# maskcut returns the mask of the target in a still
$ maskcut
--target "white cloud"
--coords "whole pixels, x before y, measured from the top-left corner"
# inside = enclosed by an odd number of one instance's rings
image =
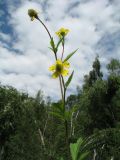
[[[8,2],[9,6],[9,12],[11,16],[9,23],[12,27],[16,39],[12,41],[11,52],[7,47],[2,40],[0,46],[1,51],[0,60],[1,67],[0,68],[0,78],[2,83],[7,84],[14,86],[19,89],[27,90],[30,94],[34,95],[39,89],[43,90],[45,95],[53,96],[51,97],[56,98],[60,98],[59,85],[58,81],[54,80],[50,77],[51,73],[49,73],[48,68],[54,61],[53,56],[54,56],[48,48],[49,44],[49,38],[46,32],[41,24],[37,20],[31,22],[27,14],[27,10],[30,8],[36,9],[39,13],[40,18],[46,23],[53,35],[56,30],[63,26],[70,29],[70,32],[68,36],[66,41],[65,54],[66,55],[76,49],[80,48],[70,61],[72,65],[71,66],[71,71],[74,70],[75,72],[69,91],[75,91],[76,87],[83,79],[84,74],[88,73],[91,68],[92,63],[97,53],[103,51],[106,46],[101,46],[100,44],[99,50],[95,48],[100,42],[103,37],[106,33],[113,34],[119,31],[120,23],[118,14],[120,10],[120,6],[117,0],[113,3],[111,3],[107,0],[89,0],[85,1],[65,0],[55,0],[42,1],[37,0],[31,1],[25,1],[21,0],[19,5],[17,5],[11,1]],[[4,41],[9,42],[12,38],[8,35],[0,33],[0,35]],[[108,60],[107,55],[99,53],[104,57],[100,57],[101,61],[103,64]],[[116,46],[114,56],[119,58],[119,46]],[[14,51],[15,49],[19,50],[19,54]],[[46,17],[50,21],[45,21]],[[78,5],[74,5],[77,1]]]

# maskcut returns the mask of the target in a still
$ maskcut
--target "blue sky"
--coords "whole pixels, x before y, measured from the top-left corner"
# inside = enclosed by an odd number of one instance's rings
[[[31,8],[36,9],[39,13],[39,17],[45,22],[57,42],[57,38],[54,33],[61,27],[69,28],[70,32],[66,39],[65,56],[74,50],[78,48],[80,49],[78,51],[70,61],[71,63],[71,69],[70,71],[74,70],[75,72],[72,82],[68,91],[68,95],[74,93],[77,85],[82,86],[82,82],[85,74],[86,74],[90,71],[93,61],[97,54],[99,54],[100,59],[102,66],[102,70],[107,74],[105,67],[105,65],[109,62],[111,58],[119,58],[120,56],[120,11],[120,5],[119,0],[6,0],[2,1],[0,1],[0,80],[2,84],[12,85],[21,91],[25,91],[34,96],[39,89],[43,90],[45,96],[50,96],[55,99],[59,99],[60,95],[59,90],[59,81],[51,78],[51,74],[48,70],[49,66],[53,64],[54,60],[53,55],[49,49],[49,38],[43,27],[42,27],[38,21],[31,22],[27,14],[28,9]],[[59,51],[59,56],[61,53],[59,49]]]

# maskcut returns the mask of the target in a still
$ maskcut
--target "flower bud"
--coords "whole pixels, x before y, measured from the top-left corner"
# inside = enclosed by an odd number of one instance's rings
[[[35,18],[38,19],[38,13],[33,9],[28,9],[28,14],[30,17],[32,22]]]

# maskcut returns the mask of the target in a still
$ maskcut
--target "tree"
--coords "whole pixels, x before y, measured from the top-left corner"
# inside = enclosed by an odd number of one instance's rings
[[[110,63],[107,65],[107,69],[109,70],[110,74],[119,75],[120,75],[120,61],[116,59],[111,59]]]
[[[85,75],[84,78],[84,83],[83,88],[87,88],[93,85],[96,80],[101,79],[102,79],[103,75],[103,73],[101,71],[101,67],[99,59],[97,58],[99,58],[98,55],[95,59],[95,61],[93,63],[92,67],[93,67],[92,71],[89,72],[89,75]]]

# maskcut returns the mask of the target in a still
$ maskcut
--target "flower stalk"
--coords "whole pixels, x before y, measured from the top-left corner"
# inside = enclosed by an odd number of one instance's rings
[[[52,37],[47,27],[46,26],[39,17],[37,18],[39,22],[43,25],[49,36],[49,37],[51,41]]]
[[[62,48],[62,52],[61,61],[63,59],[64,49],[64,38],[63,36],[62,46],[63,50]]]
[[[68,152],[68,158],[69,156],[70,151],[69,148],[69,143],[68,120],[69,120],[68,117],[70,117],[70,114],[68,115],[69,112],[68,111],[66,108],[66,94],[67,88],[71,81],[73,76],[74,71],[69,77],[67,81],[68,82],[65,82],[64,77],[69,75],[69,70],[70,65],[68,61],[68,59],[70,59],[77,50],[68,55],[63,61],[64,52],[65,42],[65,38],[69,31],[68,29],[62,28],[57,31],[56,34],[58,36],[59,40],[56,46],[49,30],[45,24],[43,22],[38,16],[38,14],[35,10],[31,9],[28,10],[28,14],[33,22],[34,19],[37,19],[43,26],[49,35],[51,48],[49,48],[53,51],[55,58],[56,61],[55,64],[50,67],[49,66],[49,70],[53,72],[52,77],[55,78],[59,78],[60,88],[62,100],[63,113],[62,114],[64,122],[65,130],[65,139]],[[62,45],[62,50],[60,60],[57,56],[57,53],[59,45]]]

